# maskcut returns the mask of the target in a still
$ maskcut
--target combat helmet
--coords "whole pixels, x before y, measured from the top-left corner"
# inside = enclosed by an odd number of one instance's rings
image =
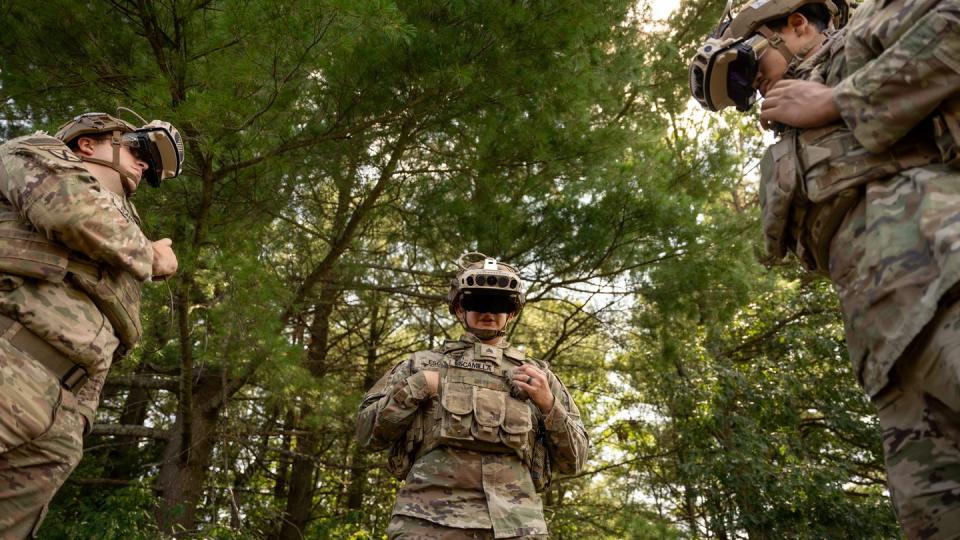
[[[478,252],[470,252],[461,256],[456,263],[460,269],[452,281],[447,297],[448,308],[451,314],[456,315],[456,309],[459,305],[464,310],[484,313],[509,313],[515,316],[522,311],[526,299],[523,283],[516,268]],[[465,319],[463,323],[467,330],[482,339],[489,339],[506,334],[504,329],[497,331],[467,327]]]
[[[113,150],[113,160],[109,161],[83,156],[79,156],[82,160],[110,167],[120,174],[127,196],[131,196],[135,190],[137,183],[130,175],[128,171],[122,170],[119,158],[120,146],[128,146],[137,158],[149,165],[143,176],[149,185],[157,188],[163,180],[176,177],[181,173],[184,160],[184,145],[179,131],[170,123],[158,120],[148,122],[131,110],[119,107],[117,117],[102,112],[90,112],[81,114],[62,125],[54,136],[67,144],[82,136],[106,133],[110,133]],[[120,111],[127,111],[144,124],[140,127],[118,118]]]
[[[752,87],[758,69],[759,57],[771,46],[781,53],[789,65],[794,64],[812,48],[822,42],[822,34],[807,44],[804,49],[795,53],[788,48],[781,35],[769,27],[768,23],[785,17],[807,5],[816,4],[824,5],[831,15],[831,27],[837,29],[845,25],[849,16],[849,6],[846,0],[755,0],[741,9],[735,17],[731,16],[732,0],[729,0],[720,23],[699,49],[689,68],[689,83],[691,94],[706,110],[717,111],[731,105],[742,111],[748,111],[756,101],[756,90]]]

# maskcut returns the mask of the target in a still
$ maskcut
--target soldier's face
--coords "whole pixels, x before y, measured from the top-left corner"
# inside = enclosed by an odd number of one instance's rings
[[[758,90],[761,96],[765,96],[769,90],[774,84],[782,79],[788,67],[788,61],[776,47],[768,46],[758,60],[758,72],[752,86]],[[787,25],[782,28],[774,29],[782,38],[787,48],[795,54],[807,47],[811,40],[816,38],[821,31],[808,21],[804,15],[799,13],[789,15]],[[817,48],[809,49],[808,54],[814,52]]]
[[[121,145],[119,153],[119,168],[135,179],[137,185],[139,184],[145,171],[147,170],[148,166],[147,162],[137,157],[131,149],[131,148],[125,145]],[[113,162],[113,146],[110,140],[97,140],[92,149],[92,157],[104,160],[109,162]]]
[[[457,312],[459,317],[464,318],[467,326],[474,328],[488,330],[501,330],[514,315],[506,313],[485,313],[470,311],[465,311],[458,307]]]
[[[779,51],[772,47],[768,47],[759,58],[757,75],[753,83],[753,87],[758,90],[761,96],[765,96],[771,87],[777,82],[782,79],[787,67],[787,61]]]

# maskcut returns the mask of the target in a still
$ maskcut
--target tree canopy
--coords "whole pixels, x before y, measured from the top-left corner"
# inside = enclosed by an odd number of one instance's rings
[[[33,2],[14,0],[0,3],[0,135],[4,140],[40,129],[51,131],[74,114],[123,106],[174,123],[184,133],[188,157],[184,176],[135,195],[149,237],[171,236],[181,267],[174,280],[145,287],[143,343],[112,369],[83,461],[55,499],[40,535],[44,538],[383,538],[397,484],[384,469],[385,455],[361,452],[354,437],[355,412],[366,388],[412,351],[436,346],[461,331],[443,303],[455,260],[464,251],[480,251],[520,267],[529,302],[508,338],[552,366],[580,404],[592,440],[592,458],[582,475],[557,479],[543,497],[554,538],[878,538],[899,534],[885,488],[880,439],[872,408],[850,374],[837,304],[828,283],[805,276],[793,261],[769,270],[756,262],[761,246],[755,167],[764,141],[754,116],[710,115],[689,105],[686,63],[723,8],[719,1],[683,0],[668,21],[655,20],[647,1],[558,1],[208,0]]]

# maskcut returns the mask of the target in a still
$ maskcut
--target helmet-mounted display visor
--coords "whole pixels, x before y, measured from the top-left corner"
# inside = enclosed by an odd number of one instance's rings
[[[147,163],[148,168],[144,173],[144,177],[151,186],[156,187],[164,180],[178,176],[182,170],[184,153],[182,140],[178,131],[171,124],[155,120],[132,132],[124,133],[122,137],[122,144],[129,147],[137,158]]]
[[[519,303],[516,297],[509,295],[494,293],[476,292],[465,289],[460,299],[460,305],[465,311],[469,311],[481,313],[513,313],[519,311]]]
[[[176,128],[167,122],[155,120],[148,123],[129,109],[121,107],[117,111],[128,111],[144,124],[138,127],[117,117],[98,112],[90,112],[82,114],[64,124],[54,136],[68,144],[80,137],[87,135],[109,134],[115,149],[114,161],[101,163],[117,170],[123,176],[129,176],[129,171],[119,170],[119,146],[128,146],[137,158],[145,162],[149,167],[144,173],[144,179],[152,186],[156,187],[164,180],[178,176],[182,170],[184,159],[184,145],[180,134]],[[99,163],[90,157],[84,160]]]
[[[701,106],[712,111],[718,111],[728,106],[734,106],[740,111],[748,111],[756,101],[757,93],[753,85],[759,66],[759,59],[769,46],[769,41],[761,35],[752,35],[745,39],[710,37],[699,50],[690,66],[689,81],[691,93]]]

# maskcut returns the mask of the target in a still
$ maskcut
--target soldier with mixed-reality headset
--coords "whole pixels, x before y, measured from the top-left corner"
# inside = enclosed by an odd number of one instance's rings
[[[391,448],[387,468],[402,481],[388,531],[390,539],[449,538],[546,538],[547,529],[539,492],[549,483],[552,471],[573,475],[583,468],[588,453],[588,438],[576,405],[565,387],[544,362],[532,359],[504,339],[506,326],[522,311],[525,300],[524,286],[515,268],[480,254],[466,254],[459,260],[460,270],[453,280],[447,299],[449,309],[467,330],[460,339],[445,342],[440,348],[419,351],[395,366],[368,391],[360,407],[356,432],[361,445],[372,450]]]
[[[36,533],[49,502],[82,457],[82,436],[92,427],[103,384],[112,361],[131,349],[141,337],[140,296],[143,281],[166,278],[178,269],[170,239],[150,241],[141,230],[140,219],[130,199],[143,179],[154,186],[179,174],[183,163],[183,144],[179,132],[167,122],[155,121],[138,126],[105,113],[86,113],[68,122],[52,137],[39,132],[0,145],[0,539],[21,539]]]
[[[960,133],[960,0],[868,0],[859,5],[844,27],[846,4],[827,0],[757,0],[730,17],[729,5],[719,29],[702,45],[690,67],[691,94],[705,107],[715,111],[732,104],[742,111],[750,110],[757,89],[764,95],[760,116],[762,125],[776,129],[781,139],[769,148],[761,164],[761,201],[766,245],[772,261],[794,252],[808,268],[830,277],[841,300],[848,349],[855,375],[878,409],[891,495],[902,527],[910,538],[952,538],[960,536],[960,247],[960,171],[957,151]]]

